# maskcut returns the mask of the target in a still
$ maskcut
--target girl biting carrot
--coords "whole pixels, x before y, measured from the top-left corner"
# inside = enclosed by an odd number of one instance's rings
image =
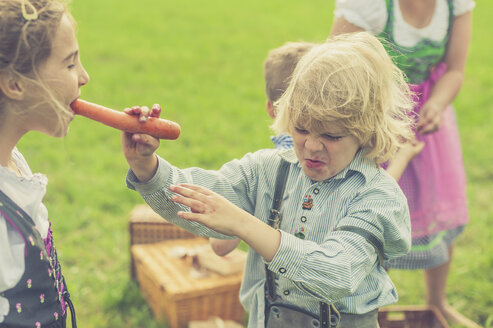
[[[0,221],[0,327],[42,327],[57,328],[66,326],[67,312],[70,307],[72,319],[72,327],[76,326],[75,314],[57,256],[47,210],[43,202],[47,181],[46,175],[32,173],[25,159],[16,147],[20,139],[29,131],[37,131],[53,137],[65,137],[74,114],[69,105],[80,96],[80,88],[89,81],[89,76],[81,64],[73,19],[65,5],[56,0],[1,0],[0,5]]]

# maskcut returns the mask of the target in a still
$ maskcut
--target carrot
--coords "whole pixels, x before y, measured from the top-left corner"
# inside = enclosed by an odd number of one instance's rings
[[[177,123],[167,120],[150,116],[146,122],[140,122],[137,116],[130,115],[123,112],[115,110],[79,99],[76,99],[71,105],[71,107],[75,113],[117,129],[132,133],[141,133],[150,135],[160,139],[168,139],[172,140],[177,139],[180,133],[181,129]]]

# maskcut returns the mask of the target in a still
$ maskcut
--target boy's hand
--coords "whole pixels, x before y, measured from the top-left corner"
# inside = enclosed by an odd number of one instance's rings
[[[142,182],[148,181],[155,173],[157,169],[157,159],[154,155],[155,150],[159,147],[160,141],[158,139],[146,134],[134,134],[126,132],[122,132],[122,148],[128,163],[138,179]],[[130,115],[139,115],[139,121],[143,123],[147,121],[148,117],[159,117],[161,113],[161,107],[157,104],[152,107],[151,111],[147,106],[136,106],[124,109],[124,112]]]
[[[177,216],[190,221],[195,221],[208,227],[220,233],[231,236],[236,236],[244,241],[267,261],[271,261],[279,248],[281,241],[281,233],[242,209],[220,195],[206,188],[200,186],[188,184],[182,184],[178,185],[170,185],[169,190],[176,194],[171,197],[171,200],[180,204],[190,207],[192,212],[179,211]]]
[[[161,111],[161,106],[158,104],[154,104],[151,109],[151,110],[146,106],[134,106],[130,108],[126,108],[125,107],[124,112],[130,115],[138,115],[139,117],[139,121],[143,123],[147,121],[148,117],[154,117],[159,118],[162,110]]]
[[[237,227],[242,225],[241,220],[245,215],[250,215],[220,195],[206,188],[197,185],[187,184],[181,184],[179,185],[171,185],[168,190],[177,193],[170,198],[173,201],[189,207],[192,212],[178,212],[178,216],[185,219],[198,222],[220,233],[231,236],[236,236],[237,231]]]

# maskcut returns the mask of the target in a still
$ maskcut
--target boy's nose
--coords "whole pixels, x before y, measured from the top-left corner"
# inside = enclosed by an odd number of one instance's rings
[[[305,147],[309,150],[313,152],[322,150],[323,149],[323,145],[320,141],[318,137],[312,135],[308,135],[305,143]]]

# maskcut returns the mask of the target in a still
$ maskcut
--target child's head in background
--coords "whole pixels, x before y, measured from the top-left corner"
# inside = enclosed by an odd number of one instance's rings
[[[4,122],[8,120],[22,120],[26,131],[35,130],[54,136],[60,137],[66,134],[68,125],[73,117],[73,113],[70,109],[70,103],[80,96],[80,87],[88,82],[89,78],[79,59],[79,50],[74,28],[74,22],[65,5],[55,0],[1,0],[0,8],[0,116]]]
[[[266,108],[268,113],[271,118],[275,118],[275,113],[273,104],[278,100],[288,87],[290,79],[298,62],[315,44],[307,42],[287,42],[282,46],[270,51],[264,63],[264,68],[265,88],[267,100],[266,101]]]
[[[297,129],[316,134],[321,138],[330,137],[332,143],[339,142],[333,138],[347,136],[354,139],[357,149],[364,148],[364,156],[378,163],[388,160],[405,141],[412,139],[411,121],[407,114],[413,107],[409,89],[402,72],[394,65],[379,40],[368,33],[362,32],[339,36],[328,40],[324,43],[314,47],[301,59],[294,72],[288,88],[276,104],[278,114],[272,126],[277,133],[290,133],[295,139],[295,150]],[[334,133],[328,133],[335,129]]]

